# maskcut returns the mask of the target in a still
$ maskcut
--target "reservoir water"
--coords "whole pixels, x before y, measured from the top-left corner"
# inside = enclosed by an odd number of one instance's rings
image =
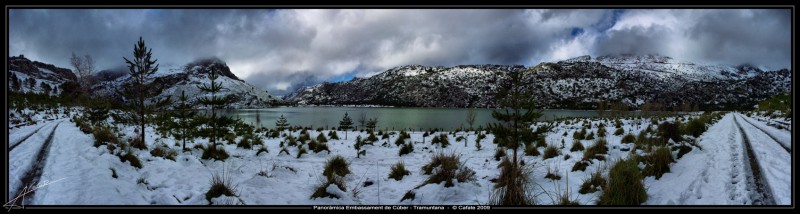
[[[395,130],[404,129],[422,130],[435,129],[454,130],[460,128],[470,128],[466,120],[469,109],[461,108],[403,108],[381,107],[275,107],[277,108],[254,109],[222,110],[222,113],[233,118],[239,118],[248,124],[270,128],[274,128],[276,121],[282,114],[292,126],[299,126],[316,128],[321,127],[325,128],[336,127],[347,112],[355,126],[361,129],[362,124],[358,123],[360,118],[378,118],[377,129]],[[550,120],[554,118],[575,117],[593,117],[598,115],[597,111],[577,110],[544,110],[540,120]],[[485,127],[487,123],[498,122],[491,117],[491,112],[495,109],[475,109],[476,115],[473,127],[477,128],[481,126]]]

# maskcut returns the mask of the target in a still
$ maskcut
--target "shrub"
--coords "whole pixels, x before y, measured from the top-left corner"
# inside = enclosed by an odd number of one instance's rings
[[[336,176],[336,178],[332,179],[328,179],[319,183],[315,188],[315,192],[311,195],[311,199],[328,197],[329,198],[340,198],[337,195],[327,192],[327,188],[331,185],[336,185],[339,189],[343,191],[345,190],[344,181],[341,177]]]
[[[579,151],[583,151],[585,149],[583,145],[580,141],[581,140],[574,140],[570,150],[572,152]]]
[[[400,156],[413,152],[414,148],[411,142],[407,144],[403,144],[400,149],[399,153],[399,157]]]
[[[402,135],[396,139],[395,144],[396,146],[400,146],[404,144],[405,143],[404,139],[405,139]]]
[[[327,192],[327,188],[332,184],[337,186],[340,190],[345,191],[346,189],[343,177],[346,175],[351,173],[349,169],[349,164],[342,156],[338,155],[328,160],[324,168],[323,175],[326,179],[317,186],[315,191],[311,197],[312,199],[320,197],[326,197],[339,198],[338,196],[331,194]]]
[[[598,168],[595,172],[591,174],[589,179],[585,180],[584,181],[579,190],[580,195],[581,194],[586,194],[595,192],[599,189],[601,189],[605,188],[606,184],[606,178],[602,175],[602,171]]]
[[[410,190],[406,192],[401,200],[400,200],[401,202],[405,200],[414,200],[415,198],[415,192],[414,192]]]
[[[140,161],[136,155],[134,155],[132,151],[129,150],[125,152],[125,155],[119,156],[121,162],[128,162],[132,165],[131,166],[141,169],[142,167],[142,165]]]
[[[553,173],[551,169],[549,167],[547,173],[545,176],[546,179],[555,180],[560,180],[561,178],[561,176],[556,173]]]
[[[95,139],[94,144],[95,147],[99,147],[101,145],[109,143],[113,144],[117,144],[119,143],[119,139],[114,135],[108,127],[100,126],[99,128],[95,128],[93,132],[92,133]]]
[[[450,187],[454,186],[453,179],[454,179],[458,182],[463,182],[475,180],[475,172],[467,167],[464,163],[460,161],[460,156],[453,154],[447,154],[440,153],[433,156],[428,164],[424,165],[422,169],[426,175],[430,175],[422,185],[429,184],[437,184],[445,181],[445,187]]]
[[[240,141],[237,145],[237,147],[247,149],[251,149],[252,147],[249,137],[250,136],[245,135]]]
[[[449,143],[447,135],[443,133],[438,136],[434,136],[431,142],[433,144],[441,144],[442,149],[443,148],[445,148],[451,143]]]
[[[313,152],[318,153],[322,151],[327,151],[329,155],[330,153],[330,152],[329,148],[326,143],[316,143],[312,148],[310,143],[309,146],[309,147]]]
[[[603,190],[602,194],[599,198],[598,205],[638,205],[647,200],[647,194],[642,181],[643,178],[638,167],[638,162],[636,157],[632,157],[631,159],[618,161],[611,169],[607,185]]]
[[[329,130],[328,136],[331,138],[329,139],[335,140],[339,140],[340,138],[338,136],[336,131],[331,130],[330,132]]]
[[[323,175],[329,178],[330,179],[332,179],[334,174],[343,177],[351,172],[349,169],[349,164],[342,156],[338,155],[336,155],[327,161],[325,166],[324,168]]]
[[[589,132],[588,135],[586,135],[585,139],[588,140],[594,140],[594,132]]]
[[[177,157],[177,152],[171,149],[166,147],[166,145],[160,145],[150,151],[150,154],[155,157],[162,157],[166,159],[173,160],[174,162],[176,155]]]
[[[237,136],[232,133],[229,133],[225,135],[224,138],[227,142],[227,144],[231,145],[236,144],[235,139],[236,137]]]
[[[642,173],[645,176],[655,176],[658,180],[665,173],[670,172],[669,164],[674,162],[671,152],[668,148],[664,147],[659,147],[650,154],[646,156],[642,157],[645,163],[646,163]]]
[[[397,180],[397,181],[402,180],[403,177],[410,174],[410,171],[406,170],[403,162],[399,162],[397,163],[391,167],[391,171],[389,175],[389,179],[390,178]]]
[[[686,133],[691,135],[695,137],[699,137],[702,133],[706,131],[706,128],[704,123],[698,119],[694,119],[690,121],[689,121],[686,126]]]
[[[316,139],[318,143],[324,143],[328,142],[328,140],[324,135],[324,134],[320,132]]]
[[[634,136],[630,133],[626,134],[621,140],[621,143],[634,143],[636,141],[636,137]]]
[[[619,136],[623,134],[624,134],[624,130],[621,128],[617,128],[614,133],[615,136]]]
[[[300,147],[298,151],[298,153],[296,157],[298,160],[303,154],[307,154],[307,151],[305,147]]]
[[[544,151],[543,159],[547,159],[555,157],[559,155],[559,150],[554,146],[550,145],[546,147]]]
[[[306,143],[304,142],[311,140],[311,138],[309,134],[307,133],[301,133],[297,140],[302,143]],[[305,132],[305,129],[302,131]]]
[[[543,138],[540,138],[536,139],[535,144],[536,142],[535,147],[539,148],[537,147],[546,147],[547,145],[545,138],[541,137]]]
[[[281,147],[281,151],[280,149],[279,154],[284,153],[286,153],[286,155],[290,155],[289,150],[288,152],[288,148],[284,147]]]
[[[575,131],[573,134],[573,139],[580,140],[584,139],[584,137],[579,131]]]
[[[93,132],[93,130],[90,124],[83,119],[79,117],[75,117],[74,120],[75,124],[79,127],[80,130],[86,134],[89,134]]]
[[[573,166],[571,171],[573,172],[576,171],[580,170],[581,171],[585,171],[586,167],[591,163],[587,160],[583,160],[576,162]]]
[[[375,134],[376,133],[370,132],[370,134],[366,139],[364,143],[365,144],[371,144],[375,142],[376,141],[378,141],[378,139]]]
[[[606,136],[606,132],[605,127],[600,127],[597,131],[597,136],[601,138],[605,138]]]
[[[681,144],[681,145],[674,147],[673,146],[673,150],[678,150],[677,158],[679,159],[683,157],[682,156],[691,151],[692,151],[692,147],[688,146],[684,144]]]
[[[607,143],[605,139],[598,139],[593,146],[587,148],[584,154],[583,160],[600,159],[605,157],[601,156],[597,155],[603,154],[607,154],[608,150],[607,145]]]
[[[226,176],[224,170],[222,174],[216,174],[212,175],[212,178],[210,184],[210,188],[205,195],[207,200],[209,201],[213,198],[218,197],[222,195],[231,196],[236,196],[235,191],[235,187],[231,187],[231,179],[230,174]]]
[[[535,205],[534,196],[530,194],[529,188],[530,189],[535,186],[529,176],[531,175],[531,168],[522,166],[515,167],[515,163],[513,165],[507,156],[497,167],[501,168],[501,172],[494,185],[495,190],[490,196],[490,204],[505,205]]]
[[[495,153],[494,157],[496,161],[499,161],[501,157],[503,157],[507,156],[506,152],[503,148],[499,147],[498,147]]]
[[[539,156],[540,154],[539,150],[538,152],[538,147],[532,146],[526,146],[525,151],[524,150],[525,155],[530,156]],[[495,156],[496,159],[499,159],[499,157]]]
[[[203,153],[201,158],[203,159],[207,159],[212,158],[218,160],[224,160],[228,158],[229,156],[225,150],[224,147],[219,147],[216,149],[212,151],[211,151],[208,149],[203,147],[204,152]]]
[[[276,131],[271,131],[269,136],[272,138],[278,138],[280,136],[280,132]]]
[[[133,148],[142,149],[147,149],[147,145],[142,141],[140,136],[134,137],[136,138],[131,139],[130,144]]]
[[[658,133],[664,143],[665,143],[669,140],[667,139],[672,139],[673,141],[678,142],[682,140],[680,129],[680,124],[676,123],[664,122],[658,126]]]
[[[266,146],[261,146],[263,147],[260,147],[256,154],[256,156],[257,156],[263,152],[265,153],[269,153],[269,152]]]

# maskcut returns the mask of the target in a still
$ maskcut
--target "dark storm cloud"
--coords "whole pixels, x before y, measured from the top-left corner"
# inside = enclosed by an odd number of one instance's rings
[[[744,10],[727,9],[723,10],[649,10],[633,11],[624,15],[616,25],[604,33],[597,36],[595,54],[616,54],[621,53],[644,54],[656,53],[695,62],[738,65],[744,63],[749,63],[768,66],[772,68],[787,68],[791,66],[791,15],[789,9]]]
[[[236,75],[261,88],[280,95],[299,86],[350,76],[366,76],[396,66],[411,64],[451,66],[461,64],[517,64],[534,65],[542,61],[558,60],[586,54],[650,53],[697,58],[714,62],[743,62],[789,65],[789,11],[762,10],[688,11],[678,10],[255,10],[208,9],[204,10],[80,10],[76,9],[48,10],[11,9],[9,16],[10,55],[24,54],[33,59],[67,67],[70,53],[91,54],[96,60],[100,69],[123,65],[122,57],[130,57],[134,42],[142,35],[159,62],[180,65],[201,57],[216,56],[226,61]]]

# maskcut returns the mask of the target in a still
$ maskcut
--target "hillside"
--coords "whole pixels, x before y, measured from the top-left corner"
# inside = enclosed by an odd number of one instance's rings
[[[367,78],[358,78],[345,82],[320,84],[302,88],[285,96],[285,100],[302,105],[346,105],[353,104],[428,107],[466,107],[472,105],[480,107],[498,107],[493,98],[501,85],[507,81],[509,72],[524,72],[524,79],[541,108],[595,109],[598,102],[620,102],[637,109],[646,103],[655,103],[666,108],[676,107],[686,103],[697,104],[703,109],[717,109],[750,108],[758,102],[778,93],[790,90],[792,73],[786,69],[769,71],[752,65],[729,66],[719,65],[705,65],[686,62],[678,62],[668,57],[652,55],[620,55],[596,57],[584,56],[557,62],[546,62],[533,67],[497,65],[465,65],[450,67],[434,67],[414,65],[396,67]]]

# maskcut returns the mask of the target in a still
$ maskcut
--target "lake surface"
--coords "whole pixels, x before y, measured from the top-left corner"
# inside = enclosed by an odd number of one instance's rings
[[[362,128],[358,121],[362,114],[367,118],[378,118],[377,129],[397,130],[402,129],[424,130],[433,129],[455,130],[462,127],[469,128],[466,118],[468,113],[468,109],[458,108],[407,108],[375,107],[278,107],[274,108],[226,110],[220,112],[233,118],[241,118],[245,123],[274,129],[276,121],[282,114],[292,126],[301,126],[315,128],[321,127],[325,128],[336,127],[347,112],[354,124],[358,129]],[[575,110],[544,110],[541,120],[550,120],[554,118],[573,117],[594,117],[599,115],[595,111]],[[492,109],[476,109],[474,128],[481,126],[485,127],[487,123],[498,122],[491,117]],[[257,119],[260,118],[260,124]]]

